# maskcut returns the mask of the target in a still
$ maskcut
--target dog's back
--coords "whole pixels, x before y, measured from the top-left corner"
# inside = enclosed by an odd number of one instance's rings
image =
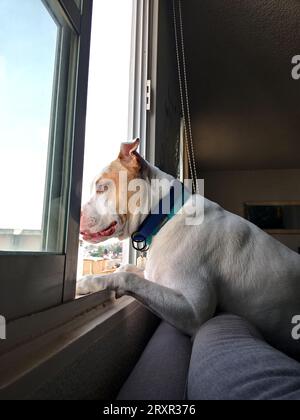
[[[300,256],[249,222],[224,210],[215,203],[205,200],[205,217],[203,225],[191,227],[183,226],[183,216],[178,215],[165,226],[157,236],[151,250],[147,267],[147,274],[149,279],[179,290],[184,289],[187,295],[192,294],[194,299],[201,283],[209,281],[214,289],[219,310],[243,316],[255,325],[269,342],[278,348],[295,357],[300,356],[300,344],[292,339],[292,318],[300,313]],[[203,273],[209,273],[208,279]]]

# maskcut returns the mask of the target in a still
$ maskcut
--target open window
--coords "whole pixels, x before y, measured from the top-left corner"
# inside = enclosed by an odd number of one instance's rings
[[[134,0],[111,1],[99,0],[94,2],[93,13],[89,78],[87,115],[82,202],[85,203],[89,200],[91,192],[91,185],[96,176],[118,156],[121,142],[132,140],[128,132],[129,122],[129,112],[130,72]],[[116,238],[97,245],[93,245],[80,240],[78,264],[78,279],[86,275],[112,274],[122,263],[129,263],[128,241],[119,242]]]
[[[0,314],[10,321],[60,305],[75,299],[79,242],[79,227],[83,188],[83,201],[87,194],[87,186],[99,169],[113,159],[121,142],[136,137],[145,138],[146,107],[143,103],[147,61],[145,51],[147,36],[146,18],[149,5],[147,1],[131,0],[119,2],[83,0],[3,0],[0,5],[0,91],[0,189],[1,193],[0,224]],[[129,260],[129,246],[116,243],[94,251],[100,268],[103,256],[114,257],[108,270],[114,269],[123,259]],[[114,25],[117,20],[124,29],[121,40],[115,36]],[[91,67],[89,72],[90,42],[94,2],[94,13]],[[87,145],[85,149],[85,137],[87,101],[88,98]],[[83,267],[83,261],[79,261],[79,267]],[[84,157],[85,169],[83,179]]]

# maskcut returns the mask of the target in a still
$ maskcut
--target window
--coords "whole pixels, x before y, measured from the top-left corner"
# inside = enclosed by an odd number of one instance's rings
[[[91,183],[97,174],[118,156],[121,142],[131,140],[128,136],[128,113],[131,52],[132,23],[133,11],[133,0],[97,0],[94,4],[93,13],[88,98],[83,187],[83,204],[89,199]],[[85,275],[107,273],[113,272],[119,265],[128,261],[126,250],[127,243],[112,240],[96,245],[80,242],[78,270],[78,279]]]
[[[69,232],[76,213],[80,214],[80,204],[70,182],[71,176],[75,183],[74,162],[80,173],[80,146],[84,137],[84,125],[77,123],[84,120],[91,12],[92,1],[83,1],[81,12],[73,0],[29,0],[25,2],[17,0],[0,0],[0,79],[1,87],[0,110],[0,191],[1,197],[0,220],[0,313],[9,320],[62,303],[64,292],[64,280],[72,274],[68,264],[73,249],[77,249],[78,239],[71,236]]]
[[[145,139],[146,115],[145,87],[146,81],[148,22],[149,0],[98,0],[94,2],[95,10],[91,70],[89,75],[90,41],[92,22],[93,0],[0,0],[0,192],[1,196],[0,217],[0,313],[8,322],[74,300],[76,287],[82,188],[85,199],[88,184],[100,167],[115,157],[121,141],[138,137]],[[84,181],[83,176],[88,82],[90,77]],[[110,244],[119,258],[124,251],[120,249],[120,243]],[[133,15],[133,46],[130,60],[130,36]],[[109,78],[109,83],[97,83],[98,74]],[[131,63],[131,81],[129,85],[128,68]],[[99,152],[99,160],[93,157]],[[130,97],[128,108],[128,92]]]
[[[1,47],[0,64],[0,180],[1,203],[0,212],[0,251],[11,251],[62,252],[65,226],[64,219],[66,208],[65,191],[62,182],[63,169],[61,160],[65,137],[65,121],[63,121],[63,104],[67,96],[68,57],[75,45],[75,36],[67,25],[47,4],[39,0],[31,0],[24,2],[17,0],[2,0],[0,4],[1,8],[0,21],[0,43]],[[65,69],[61,64],[63,63],[67,64]],[[61,69],[65,74],[58,74]]]

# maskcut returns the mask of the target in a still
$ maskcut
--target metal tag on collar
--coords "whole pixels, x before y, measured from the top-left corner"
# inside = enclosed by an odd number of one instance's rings
[[[137,232],[133,234],[131,238],[132,240],[132,245],[134,249],[140,252],[145,252],[149,250],[149,247],[147,243],[147,238],[146,238],[141,234],[138,232]]]

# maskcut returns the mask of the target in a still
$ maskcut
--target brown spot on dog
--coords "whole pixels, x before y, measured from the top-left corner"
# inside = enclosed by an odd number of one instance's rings
[[[127,220],[128,215],[121,214],[120,207],[120,194],[127,194],[127,204],[135,192],[128,191],[128,185],[132,180],[141,178],[143,163],[143,158],[138,154],[137,150],[140,144],[139,138],[133,143],[123,143],[120,150],[119,157],[109,165],[109,166],[96,181],[97,184],[109,180],[113,181],[116,188],[116,200],[117,212],[119,213],[123,223]],[[120,182],[119,173],[126,171],[127,175],[127,180],[126,191],[120,191]]]

